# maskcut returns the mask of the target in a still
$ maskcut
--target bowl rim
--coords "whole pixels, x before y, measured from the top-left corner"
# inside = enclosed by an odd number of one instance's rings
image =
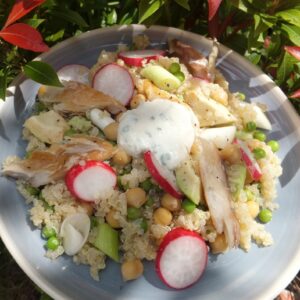
[[[133,24],[129,25],[117,25],[109,27],[96,29],[85,32],[79,35],[67,39],[50,48],[50,50],[45,53],[39,55],[33,60],[46,60],[49,54],[66,46],[78,40],[89,38],[96,36],[100,33],[104,32],[125,31],[132,29],[136,30],[136,32],[142,33],[146,30],[162,32],[170,32],[174,34],[184,33],[188,37],[192,37],[209,41],[211,40],[199,34],[172,27],[153,25],[149,27],[138,24]],[[44,278],[40,277],[38,271],[24,258],[23,253],[15,247],[13,240],[9,235],[5,225],[0,217],[0,235],[4,244],[14,259],[27,276],[38,286],[49,295],[55,299],[70,299],[62,290],[58,289]],[[261,295],[261,299],[267,299],[276,297],[284,287],[288,285],[298,272],[300,268],[300,246],[293,259],[283,271],[279,279],[275,282]],[[298,128],[300,128],[300,118],[292,105],[285,95],[279,87],[276,91],[281,101],[286,101],[288,106],[289,113],[291,113],[291,118],[293,118],[293,122],[298,122]],[[226,53],[231,52],[237,57],[247,62],[252,72],[258,75],[264,74],[260,68],[248,61],[238,53],[223,45],[219,44],[220,49]],[[11,83],[10,88],[16,86],[17,83],[23,80],[24,76],[21,72]],[[267,78],[262,78],[263,81],[268,82],[273,82],[269,77]],[[298,134],[300,137],[300,130],[298,130]],[[8,96],[5,101],[9,101]]]

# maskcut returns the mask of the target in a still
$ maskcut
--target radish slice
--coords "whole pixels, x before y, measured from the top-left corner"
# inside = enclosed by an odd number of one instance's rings
[[[58,76],[60,80],[69,81],[74,81],[89,85],[89,77],[88,79],[89,74],[89,70],[86,66],[77,64],[69,64],[71,65],[66,65],[60,69],[57,73]]]
[[[258,164],[249,148],[246,144],[246,143],[238,139],[234,139],[233,143],[238,145],[240,149],[242,158],[245,163],[248,170],[253,180],[257,181],[261,178],[262,174],[261,170]]]
[[[85,243],[88,237],[90,229],[90,219],[87,214],[83,213],[78,213],[69,216],[65,218],[61,226],[60,235],[63,239],[63,246],[67,255],[73,255],[77,253],[82,247]]]
[[[162,50],[154,49],[150,49],[152,50],[145,50],[127,51],[119,52],[118,57],[122,59],[127,65],[141,67],[142,63],[144,59],[146,63],[150,61],[151,60],[155,60],[159,58],[161,56],[165,56],[166,52]]]
[[[118,65],[114,63],[109,63],[100,68],[95,74],[93,78],[92,84],[93,88],[102,92],[114,98],[118,101],[125,106],[128,104],[133,95],[134,91],[134,84],[131,76],[127,69]]]
[[[175,228],[166,234],[162,242],[159,247],[156,260],[156,271],[163,282],[169,287],[177,289],[183,289],[192,285],[198,281],[206,268],[208,256],[208,249],[203,239],[197,233],[181,228]]]
[[[78,164],[74,166],[68,171],[66,175],[65,180],[67,187],[73,196],[87,202],[94,202],[111,190],[115,187],[117,179],[115,172],[108,164],[98,161],[90,160],[92,161],[87,161],[83,164]]]
[[[172,171],[164,167],[159,163],[151,152],[152,151],[148,151],[144,153],[144,160],[147,167],[149,171],[152,176],[157,182],[161,187],[163,189],[168,193],[174,197],[179,199],[183,196],[181,192],[179,190],[176,184],[176,180],[175,176]]]
[[[234,126],[227,126],[225,127],[208,128],[200,131],[199,136],[204,139],[207,140],[211,141],[215,144],[217,148],[222,149],[233,142],[235,135],[236,131],[236,127]]]

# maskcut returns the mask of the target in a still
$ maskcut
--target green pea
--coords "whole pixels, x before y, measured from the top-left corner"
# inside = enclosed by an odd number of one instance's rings
[[[29,185],[29,186],[26,187],[26,191],[31,195],[34,196],[38,196],[40,193],[40,189],[34,187]]]
[[[178,63],[172,63],[169,68],[169,72],[171,72],[173,74],[177,73],[181,71],[180,66],[180,64]]]
[[[248,132],[253,132],[256,128],[256,123],[252,121],[248,122],[247,121],[245,128]]]
[[[255,148],[254,150],[253,148],[253,153],[255,158],[257,159],[261,159],[265,157],[266,157],[266,153],[264,149],[260,148]]]
[[[261,131],[255,131],[253,135],[253,139],[254,138],[260,141],[265,141],[266,139],[266,137],[265,133],[264,133]]]
[[[267,145],[270,146],[273,152],[277,152],[280,148],[280,146],[278,142],[274,140],[269,140],[271,141],[268,141]]]
[[[195,203],[194,203],[191,201],[187,199],[185,199],[182,203],[182,207],[184,210],[184,211],[188,213],[192,213],[195,209],[196,207]]]
[[[143,230],[145,232],[146,232],[148,228],[148,224],[146,220],[146,219],[143,218],[141,221],[140,226]]]
[[[262,209],[259,214],[258,216],[259,220],[263,223],[267,223],[271,221],[272,217],[272,212],[268,209]]]
[[[150,207],[152,207],[154,203],[154,201],[153,197],[149,196],[147,198],[147,202],[146,200],[145,206]]]
[[[46,247],[48,249],[53,251],[57,249],[60,243],[58,239],[56,238],[58,237],[53,236],[51,237],[47,240]]]
[[[141,183],[140,182],[140,186],[145,192],[149,192],[153,185],[150,178],[147,178],[146,180]]]
[[[135,220],[141,217],[142,214],[140,209],[135,207],[128,207],[127,210],[127,218],[130,220]]]
[[[182,83],[185,79],[185,76],[183,72],[179,71],[179,72],[174,73],[175,78],[176,76]]]
[[[245,94],[240,92],[237,94],[237,95],[241,101],[244,101],[246,98]]]
[[[42,233],[42,237],[46,239],[48,239],[48,238],[56,236],[56,232],[54,228],[52,227],[45,226],[44,228],[43,226]]]

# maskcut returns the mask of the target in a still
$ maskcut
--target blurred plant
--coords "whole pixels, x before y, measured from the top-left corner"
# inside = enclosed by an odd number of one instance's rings
[[[220,42],[242,54],[273,78],[289,97],[300,112],[300,54],[300,0],[269,0],[265,1],[257,0],[142,0],[126,0],[122,1],[102,0],[48,0],[44,1],[32,0],[18,0],[17,3],[31,3],[33,11],[27,10],[28,15],[23,15],[22,22],[39,30],[47,43],[50,47],[60,41],[88,30],[120,24],[131,24],[138,23],[148,25],[156,24],[180,28],[203,35],[217,38]],[[4,97],[6,83],[11,81],[26,63],[34,58],[34,53],[13,46],[1,40],[0,62],[0,98]],[[7,30],[7,13],[11,8],[10,0],[4,0],[0,4],[0,22]],[[16,23],[8,26],[15,26],[20,23]]]

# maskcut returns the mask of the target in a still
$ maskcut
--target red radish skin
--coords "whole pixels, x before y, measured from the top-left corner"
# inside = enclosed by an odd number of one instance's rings
[[[178,227],[167,233],[159,247],[157,254],[155,265],[157,274],[160,278],[168,287],[178,289],[185,289],[196,283],[202,275],[207,265],[208,257],[208,248],[205,242],[200,235],[192,231],[181,228]],[[175,260],[179,258],[183,258],[181,262]],[[182,282],[180,282],[180,276],[182,276]],[[191,272],[191,269],[195,271],[195,273]],[[190,276],[187,281],[187,276]]]
[[[115,171],[107,164],[100,161],[91,160],[73,166],[67,173],[65,177],[65,182],[68,189],[72,195],[82,201],[89,202],[94,202],[98,199],[100,192],[105,192],[115,187],[117,182],[117,177]],[[102,180],[97,181],[97,177]],[[82,188],[82,183],[84,185]]]
[[[260,168],[252,153],[248,147],[243,141],[236,139],[233,142],[233,143],[238,145],[239,146],[243,162],[244,161],[245,162],[247,169],[249,172],[253,180],[258,181],[259,181],[262,175],[262,173]]]
[[[57,74],[60,80],[73,81],[79,82],[85,84],[89,84],[89,78],[88,80],[89,72],[89,68],[86,67],[86,66],[78,64],[69,64],[71,65],[66,65],[57,71]]]
[[[151,151],[148,151],[144,153],[144,160],[147,168],[152,176],[161,187],[163,189],[168,193],[174,197],[180,199],[184,196],[182,194],[179,190],[176,185],[175,176],[173,174],[170,170],[164,168],[155,158],[152,154]],[[173,181],[171,177],[173,177],[174,176],[174,180]],[[161,174],[164,173],[166,174]]]
[[[118,57],[124,61],[127,65],[132,66],[141,67],[144,60],[147,64],[150,60],[156,60],[161,56],[165,56],[166,52],[162,50],[154,49],[150,49],[152,50],[145,50],[127,51],[119,52]]]
[[[94,75],[92,82],[92,87],[97,90],[102,92],[114,98],[124,106],[128,105],[133,95],[134,91],[134,83],[132,78],[129,72],[126,68],[119,65],[115,63],[110,63],[101,67]]]

